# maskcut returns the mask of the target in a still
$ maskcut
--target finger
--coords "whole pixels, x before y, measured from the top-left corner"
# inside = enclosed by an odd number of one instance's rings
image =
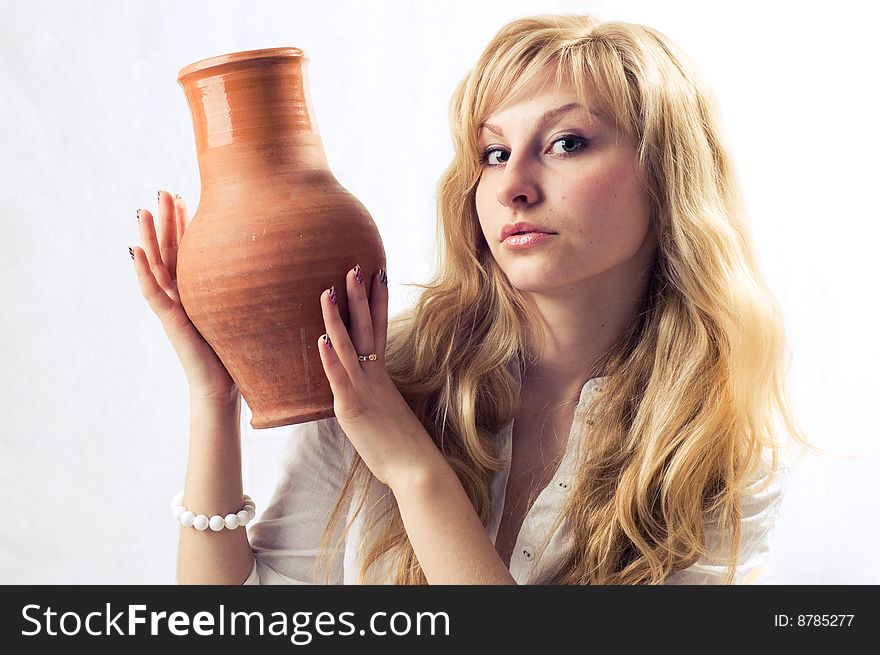
[[[384,268],[380,268],[373,280],[371,291],[370,310],[372,322],[374,349],[378,356],[378,362],[384,363],[387,340],[388,308],[388,302],[389,296],[387,286],[387,274]]]
[[[172,291],[174,290],[169,273],[161,256],[152,215],[148,210],[144,209],[138,210],[141,240],[146,258],[156,280],[160,287],[166,291]]]
[[[348,331],[340,316],[337,305],[331,301],[331,289],[336,294],[335,287],[322,292],[320,299],[325,328],[336,356],[348,374],[350,380],[356,384],[360,383],[363,372],[360,367],[354,347],[350,339]]]
[[[364,272],[358,264],[346,275],[346,280],[350,329],[349,334],[351,342],[357,353],[367,355],[376,352],[374,340],[373,324],[366,287],[367,279]]]
[[[185,231],[189,224],[189,217],[187,208],[182,197],[176,194],[174,198],[177,218],[177,226],[178,247]]]
[[[135,270],[142,294],[151,308],[163,324],[167,322],[182,318],[179,314],[184,311],[181,306],[170,297],[156,280],[145,250],[132,246],[131,250],[134,257]]]
[[[171,281],[176,281],[178,243],[177,218],[173,198],[168,192],[160,191],[158,207],[159,242],[159,250],[168,272]]]
[[[318,348],[324,370],[330,384],[334,399],[334,407],[336,411],[343,407],[350,407],[353,396],[353,387],[347,370],[340,360],[335,344],[329,334],[325,333],[318,340]]]

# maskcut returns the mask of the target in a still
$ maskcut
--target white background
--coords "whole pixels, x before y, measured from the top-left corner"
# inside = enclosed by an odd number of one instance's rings
[[[825,449],[862,455],[859,460],[805,460],[793,473],[763,579],[765,583],[880,583],[876,559],[878,474],[877,287],[878,232],[877,23],[869,2],[746,2],[402,1],[268,2],[46,2],[4,2],[0,27],[0,210],[3,246],[0,282],[0,479],[3,513],[0,530],[0,583],[174,583],[178,531],[167,507],[184,480],[188,431],[187,389],[184,374],[159,324],[140,294],[127,246],[139,243],[135,209],[155,207],[157,188],[182,194],[194,211],[200,189],[191,118],[176,76],[180,67],[207,56],[263,47],[298,46],[310,56],[311,91],[331,170],[371,212],[386,244],[392,315],[410,303],[415,290],[402,284],[428,281],[434,261],[435,186],[452,153],[446,114],[451,93],[495,32],[512,18],[535,13],[576,12],[646,24],[665,33],[694,59],[714,87],[748,204],[762,269],[782,306],[794,355],[789,377],[795,411],[814,442]],[[262,510],[274,488],[285,428],[250,432],[246,407],[243,414],[246,487]]]

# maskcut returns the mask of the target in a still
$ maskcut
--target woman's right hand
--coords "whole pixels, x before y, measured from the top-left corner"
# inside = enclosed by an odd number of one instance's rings
[[[158,203],[158,240],[152,214],[146,209],[138,209],[141,241],[144,249],[132,247],[135,268],[142,294],[158,318],[182,365],[189,384],[190,396],[205,400],[223,402],[238,402],[239,391],[235,383],[217,355],[191,322],[180,301],[177,284],[177,263],[178,245],[188,225],[186,205],[179,196],[172,197],[169,193],[160,191]]]

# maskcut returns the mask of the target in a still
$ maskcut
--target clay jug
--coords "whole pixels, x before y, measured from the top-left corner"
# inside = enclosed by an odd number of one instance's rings
[[[325,329],[320,303],[320,293],[335,284],[342,321],[349,327],[345,274],[357,264],[362,267],[368,298],[374,274],[385,265],[385,254],[377,227],[365,207],[340,185],[328,167],[311,100],[307,74],[308,57],[301,49],[290,47],[238,52],[205,59],[181,68],[178,77],[192,114],[201,184],[199,204],[179,245],[177,269],[180,299],[190,319],[227,368],[252,412],[252,428],[267,428],[322,419],[333,415],[332,393],[316,347]]]

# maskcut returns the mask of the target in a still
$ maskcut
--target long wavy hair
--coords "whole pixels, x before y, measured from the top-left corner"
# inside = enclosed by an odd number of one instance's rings
[[[494,436],[515,418],[520,390],[507,365],[538,362],[541,321],[530,299],[513,287],[490,253],[479,224],[474,195],[481,173],[478,127],[500,107],[535,90],[554,69],[557,81],[571,80],[582,103],[597,106],[639,144],[640,171],[650,199],[658,246],[653,272],[635,320],[602,359],[603,389],[591,402],[587,419],[574,426],[571,437],[591,447],[579,451],[572,491],[560,517],[569,522],[574,542],[560,566],[539,581],[544,584],[656,584],[708,554],[704,537],[706,517],[712,515],[722,533],[732,536],[725,584],[734,581],[740,532],[741,498],[769,450],[771,479],[783,450],[796,444],[814,451],[796,423],[787,398],[784,379],[790,365],[781,312],[758,267],[731,159],[724,145],[714,96],[694,65],[661,32],[636,24],[600,21],[581,15],[523,17],[506,25],[492,39],[474,67],[457,85],[449,111],[455,156],[438,184],[438,260],[435,274],[412,308],[390,320],[386,356],[388,373],[455,472],[484,526],[490,515],[490,481],[501,466]],[[391,562],[395,584],[427,584],[393,501],[365,526],[359,583],[367,580],[367,570],[382,558]],[[338,501],[322,536],[319,552],[329,552],[333,529],[360,490],[360,499],[334,549],[346,537],[373,484],[379,484],[356,452]],[[787,445],[776,436],[784,431],[792,438]]]

